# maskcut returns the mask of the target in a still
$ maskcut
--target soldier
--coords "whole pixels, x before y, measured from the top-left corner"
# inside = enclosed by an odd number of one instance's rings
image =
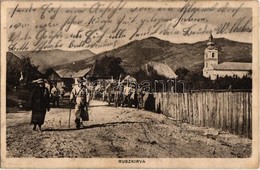
[[[143,107],[143,104],[144,100],[143,102],[144,93],[142,89],[143,88],[139,86],[141,85],[138,85],[137,94],[137,99],[138,103],[137,101],[138,106],[136,106],[140,109],[144,108]]]
[[[57,102],[57,107],[59,107],[59,92],[56,86],[54,84],[53,87],[51,90],[51,97],[53,104],[54,108],[56,105]]]
[[[113,85],[111,81],[106,87],[105,89],[107,96],[107,101],[110,106],[111,102],[113,102]]]
[[[130,96],[129,96],[131,89],[132,88],[128,86],[124,86],[123,93],[123,100],[122,107],[126,106],[125,105],[129,106]]]
[[[78,82],[74,87],[71,92],[70,99],[71,101],[75,101],[75,109],[74,114],[75,112],[75,118],[76,128],[79,129],[81,124],[80,118],[81,119],[82,117],[82,121],[88,121],[87,105],[88,97],[88,93],[86,88],[83,84],[83,80],[82,78],[78,78],[77,81]]]
[[[63,103],[63,100],[65,92],[65,87],[63,85],[57,90],[59,90],[59,94],[60,102]]]

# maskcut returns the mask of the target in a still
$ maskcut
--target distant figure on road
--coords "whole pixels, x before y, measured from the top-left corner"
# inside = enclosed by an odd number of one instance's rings
[[[53,104],[54,108],[56,105],[56,103],[58,108],[59,106],[59,91],[55,85],[54,85],[51,90],[51,97]]]
[[[131,89],[132,88],[128,86],[124,86],[123,93],[123,98],[122,107],[126,106],[125,105],[129,106],[130,100],[130,96],[129,96]]]
[[[65,89],[64,88],[66,87],[62,86],[59,88],[59,92],[61,104],[63,101],[64,96],[65,92]]]
[[[82,117],[82,121],[87,121],[89,120],[87,111],[88,111],[87,105],[88,97],[88,93],[87,89],[83,84],[83,80],[82,78],[78,78],[77,81],[78,82],[72,90],[71,92],[70,99],[72,103],[74,100],[75,105],[75,109],[74,114],[75,112],[75,118],[76,128],[79,129],[81,124],[80,118],[81,119]]]
[[[46,111],[50,111],[50,107],[49,102],[50,102],[49,93],[48,89],[45,87],[45,83],[43,79],[39,79],[38,78],[36,87],[33,89],[32,94],[30,98],[30,102],[32,111],[31,124],[33,124],[34,125],[33,130],[36,130],[36,127],[38,124],[39,130],[41,130],[41,127],[44,123]]]
[[[144,92],[142,88],[138,85],[137,92],[137,108],[142,109],[143,107],[144,102],[143,98],[144,96]]]

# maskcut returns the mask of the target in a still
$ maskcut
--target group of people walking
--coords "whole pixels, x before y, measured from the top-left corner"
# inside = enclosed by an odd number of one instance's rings
[[[39,131],[43,130],[41,128],[44,123],[45,117],[47,111],[50,111],[50,105],[51,97],[50,93],[48,89],[45,85],[45,80],[41,78],[37,80],[36,85],[32,92],[32,94],[30,98],[30,104],[32,112],[31,123],[32,125],[33,123],[33,130],[37,130],[37,126]],[[88,91],[86,87],[83,83],[84,82],[82,78],[77,79],[77,83],[72,90],[70,96],[70,103],[76,104],[75,105],[75,109],[74,111],[76,128],[78,129],[84,124],[80,121],[88,121],[89,119],[88,115],[89,95]],[[53,90],[51,90],[51,94],[52,93],[56,92]]]
[[[53,106],[59,106],[59,98],[60,92],[54,84],[51,88],[45,86],[46,82],[42,78],[37,80],[36,86],[33,90],[30,100],[32,112],[31,124],[33,124],[33,130],[36,130],[38,125],[38,130],[41,130],[41,126],[43,125],[45,118],[46,112],[50,110],[50,103],[53,102]],[[144,94],[139,86],[136,87],[130,83],[126,84],[122,83],[116,86],[111,82],[106,87],[104,92],[105,92],[103,100],[109,103],[114,103],[116,107],[120,106],[124,107],[125,106],[132,107],[133,105],[137,108],[143,108],[143,98]],[[78,78],[73,88],[70,93],[70,111],[73,104],[75,106],[74,110],[75,122],[76,128],[78,129],[82,126],[84,126],[83,122],[89,120],[88,112],[88,108],[90,99],[90,95],[95,98],[95,90],[88,90],[84,82],[83,78]]]
[[[124,107],[126,106],[131,107],[134,105],[135,108],[142,108],[143,106],[143,100],[144,93],[140,87],[141,86],[136,87],[135,85],[124,85],[118,86],[113,88],[113,86],[111,82],[106,88],[103,100],[108,102],[109,104],[114,103],[116,107],[120,106]]]

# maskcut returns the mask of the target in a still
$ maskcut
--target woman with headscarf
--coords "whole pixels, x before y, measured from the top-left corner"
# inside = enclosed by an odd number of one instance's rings
[[[41,127],[44,123],[46,111],[48,111],[50,110],[50,106],[49,104],[50,100],[49,93],[48,89],[45,87],[45,83],[43,79],[39,79],[38,78],[36,87],[33,89],[32,94],[30,100],[32,112],[31,123],[32,124],[34,125],[33,130],[36,130],[36,127],[38,124],[39,130],[41,130]]]

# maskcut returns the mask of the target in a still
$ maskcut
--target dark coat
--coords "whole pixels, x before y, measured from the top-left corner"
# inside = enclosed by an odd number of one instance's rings
[[[44,87],[45,88],[42,88],[38,86],[37,86],[33,89],[32,94],[30,100],[31,105],[32,113],[31,123],[34,124],[42,125],[44,122],[46,111],[50,109],[50,104],[49,106],[50,99],[49,94],[50,96],[48,89]]]

